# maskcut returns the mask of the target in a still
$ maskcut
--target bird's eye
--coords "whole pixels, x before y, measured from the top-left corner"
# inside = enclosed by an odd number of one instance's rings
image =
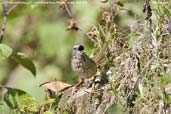
[[[79,51],[83,51],[84,50],[84,46],[82,45],[81,44],[78,48]]]
[[[73,49],[75,50],[78,49],[74,47]]]

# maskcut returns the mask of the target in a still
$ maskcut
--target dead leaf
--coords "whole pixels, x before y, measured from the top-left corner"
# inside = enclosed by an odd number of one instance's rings
[[[100,0],[101,3],[107,3],[109,1],[107,0]]]
[[[40,87],[42,87],[46,89],[48,89],[55,92],[61,92],[67,89],[73,85],[71,85],[63,82],[57,81],[51,81],[53,82],[48,82],[40,85]]]
[[[67,5],[68,7],[68,0],[61,0],[60,3],[59,7],[60,5],[60,9],[64,9]]]
[[[124,5],[122,2],[119,1],[115,2],[115,3],[121,7],[125,6]]]
[[[102,17],[101,21],[100,19],[100,24],[102,25],[106,25],[106,24],[111,22],[112,20],[112,14],[109,12],[108,11],[104,11]]]
[[[76,24],[76,20],[72,18],[73,19],[69,19],[68,24],[67,30],[77,30],[75,31],[79,30],[79,29]]]

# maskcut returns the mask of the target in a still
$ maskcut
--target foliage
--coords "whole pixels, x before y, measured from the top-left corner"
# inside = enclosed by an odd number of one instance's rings
[[[0,49],[1,52],[0,57],[1,60],[6,58],[10,56],[12,53],[12,49],[6,45],[2,44],[0,46],[1,51]]]
[[[39,108],[43,106],[50,105],[51,105],[57,101],[54,99],[50,99],[40,101],[42,102],[35,101],[37,100],[30,95],[24,91],[18,89],[7,87],[3,87],[3,86],[1,87],[7,89],[7,91],[4,95],[4,100],[9,108],[11,109],[12,113],[38,113],[40,109]],[[49,112],[50,114],[50,111],[46,111],[47,113]]]
[[[34,76],[36,75],[36,70],[34,65],[32,61],[28,58],[23,55],[25,54],[19,53],[15,54],[14,53],[11,57],[12,59],[20,64],[26,68],[31,71]]]
[[[156,0],[152,1],[148,0],[138,2],[134,1],[129,2],[128,0],[122,1],[103,0],[100,2],[94,1],[90,1],[82,6],[69,4],[67,0],[62,0],[59,7],[55,5],[50,5],[50,7],[45,5],[40,6],[35,4],[30,5],[17,5],[9,11],[5,34],[3,38],[3,43],[0,44],[0,73],[2,76],[0,79],[1,89],[0,94],[5,89],[7,90],[3,96],[1,111],[8,113],[11,111],[13,113],[39,113],[50,114],[55,113],[60,94],[57,92],[53,92],[47,88],[45,93],[38,85],[55,79],[64,81],[70,83],[75,83],[76,80],[71,70],[70,66],[71,50],[74,43],[84,43],[88,54],[94,58],[99,68],[100,73],[107,73],[110,69],[112,72],[110,83],[112,89],[115,97],[114,106],[111,106],[108,113],[112,113],[116,109],[116,113],[133,113],[138,114],[161,113],[167,113],[169,114],[171,105],[170,91],[171,85],[171,42],[170,38],[171,30],[171,7],[167,0],[158,1]],[[28,70],[33,74],[30,74],[21,67],[17,66],[19,64]],[[1,7],[2,13],[5,10]],[[35,0],[30,0],[31,2],[35,2]],[[9,107],[9,109],[5,109],[4,107]],[[0,22],[4,23],[1,18]],[[34,78],[30,77],[34,74]]]

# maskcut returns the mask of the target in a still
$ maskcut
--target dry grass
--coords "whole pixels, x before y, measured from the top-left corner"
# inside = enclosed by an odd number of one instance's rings
[[[116,98],[116,103],[122,106],[124,111],[131,114],[155,114],[159,113],[166,114],[171,114],[171,95],[170,97],[171,89],[171,37],[170,30],[169,26],[171,13],[169,9],[169,6],[160,4],[156,9],[156,5],[151,7],[155,10],[153,13],[154,19],[151,19],[150,15],[147,20],[143,19],[136,20],[131,26],[125,29],[117,27],[113,22],[110,23],[110,27],[104,26],[100,26],[96,33],[100,33],[95,36],[100,36],[99,39],[103,37],[99,35],[99,34],[104,32],[103,36],[107,37],[107,34],[110,30],[110,38],[101,44],[102,45],[100,49],[102,49],[106,42],[108,44],[104,53],[105,59],[101,64],[101,68],[108,66],[107,68],[112,67],[113,77],[112,75],[111,85]],[[112,25],[113,29],[110,28]],[[149,13],[148,11],[147,17]]]

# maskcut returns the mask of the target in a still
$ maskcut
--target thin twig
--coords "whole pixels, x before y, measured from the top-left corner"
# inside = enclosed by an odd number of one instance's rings
[[[7,15],[8,10],[6,4],[2,4],[3,8],[3,12],[2,10],[3,16],[4,16],[1,30],[0,35],[0,43],[2,43],[5,32],[5,30],[7,22],[7,17],[8,13]]]
[[[68,7],[68,5],[65,5],[65,8],[70,18],[73,18],[73,16],[71,12]]]
[[[3,12],[2,10],[3,17],[3,21],[0,33],[0,43],[2,43],[4,36],[7,22],[7,17],[9,14],[17,5],[12,6],[9,10],[8,7],[7,3],[5,3],[5,0],[2,5],[3,7]]]

